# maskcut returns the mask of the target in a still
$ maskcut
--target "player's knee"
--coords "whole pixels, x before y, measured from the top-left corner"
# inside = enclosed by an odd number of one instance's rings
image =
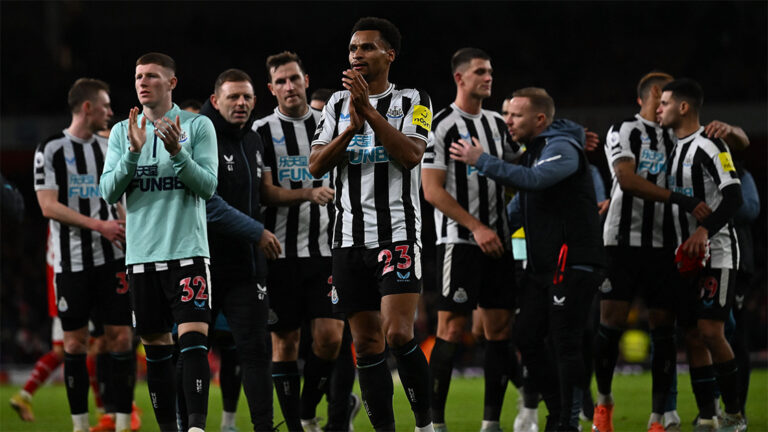
[[[414,337],[412,332],[405,329],[394,328],[390,328],[387,332],[386,337],[387,343],[390,347],[395,348],[401,347],[410,341]]]
[[[79,338],[73,337],[65,338],[63,345],[63,349],[66,353],[73,354],[86,354],[88,346],[86,340]]]
[[[384,341],[379,338],[375,337],[357,337],[354,341],[354,346],[357,357],[362,357],[375,355],[380,353],[384,351],[385,346]]]
[[[325,359],[333,359],[337,357],[342,340],[342,335],[335,332],[324,332],[313,341],[313,350],[318,357]]]

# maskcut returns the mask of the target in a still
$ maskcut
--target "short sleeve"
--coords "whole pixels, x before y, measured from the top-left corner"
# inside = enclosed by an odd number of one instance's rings
[[[52,154],[51,148],[43,144],[39,144],[35,152],[33,166],[34,164],[34,190],[58,190],[59,186],[56,182],[55,172],[53,167]]]
[[[426,92],[418,90],[413,90],[412,103],[404,117],[401,131],[404,135],[421,139],[429,144],[429,134],[431,130],[432,122],[432,107],[430,98]]]

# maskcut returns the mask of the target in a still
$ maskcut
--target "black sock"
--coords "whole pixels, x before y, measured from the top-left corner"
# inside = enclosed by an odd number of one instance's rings
[[[286,425],[289,431],[294,432],[303,432],[303,428],[300,421],[300,377],[296,361],[273,362],[272,376],[277,396]]]
[[[505,392],[507,387],[507,383],[509,378],[507,374],[508,370],[509,358],[508,340],[502,340],[500,341],[486,341],[484,365],[485,384],[484,401],[484,409],[483,420],[490,421],[499,421]]]
[[[183,372],[184,392],[189,421],[188,428],[196,427],[204,429],[206,424],[210,377],[210,370],[208,360],[207,336],[198,332],[192,331],[179,336],[179,347],[181,354]]]
[[[540,395],[538,386],[536,382],[532,377],[527,368],[523,365],[520,366],[523,386],[522,388],[523,406],[529,409],[537,409],[540,401]]]
[[[89,382],[86,361],[86,354],[75,354],[65,353],[64,364],[64,372],[67,396],[70,408],[71,415],[83,414],[88,412],[88,390]]]
[[[237,408],[241,386],[241,370],[238,357],[238,353],[233,340],[232,343],[225,346],[220,346],[219,352],[220,354],[220,365],[219,378],[222,397],[222,402],[223,410],[227,412],[235,412]]]
[[[735,358],[723,363],[715,363],[713,366],[716,376],[717,384],[720,390],[723,402],[725,406],[725,412],[728,414],[738,414],[741,410],[741,404],[739,396],[740,391],[738,379],[739,377],[737,365]]]
[[[145,345],[147,365],[147,383],[151,401],[160,430],[164,432],[169,431],[176,431],[176,380],[175,367],[173,360],[175,345]]]
[[[396,359],[400,379],[414,414],[416,427],[423,427],[428,425],[432,422],[430,410],[431,393],[429,369],[429,365],[423,352],[414,338],[402,346],[391,349]]]
[[[446,341],[440,338],[436,338],[430,357],[429,365],[432,378],[432,400],[431,404],[433,421],[436,423],[445,423],[444,414],[447,397],[450,385],[455,355],[459,345],[456,343]]]
[[[376,432],[395,431],[395,420],[393,410],[393,384],[391,374],[386,361],[386,351],[375,355],[363,357],[357,357],[357,363],[358,375],[364,407]]]
[[[133,365],[136,361],[135,355],[133,349],[125,352],[111,353],[111,378],[108,382],[109,393],[114,406],[114,412],[128,414],[132,411],[133,390],[135,379],[135,369]]]
[[[110,382],[112,374],[112,359],[109,352],[96,354],[96,377],[99,391],[104,411],[107,413],[114,413],[116,408],[113,402],[112,395],[112,386]]]
[[[301,395],[300,410],[301,419],[314,419],[316,415],[316,408],[328,388],[330,380],[330,376],[334,366],[334,360],[326,360],[318,357],[310,348],[306,357],[306,361],[303,369],[304,381]]]
[[[594,344],[594,369],[598,392],[603,395],[607,395],[611,394],[611,387],[615,366],[617,361],[619,346],[619,341],[623,331],[622,329],[606,326],[601,323],[595,335]]]
[[[188,430],[188,416],[184,394],[183,371],[183,365],[182,356],[179,351],[178,346],[178,337],[174,337],[176,344],[172,360],[174,364],[176,391],[176,418],[178,429],[184,431]]]
[[[699,415],[701,419],[712,419],[715,415],[715,397],[714,399],[715,385],[714,368],[710,365],[700,367],[690,368],[690,376],[692,388],[699,411]]]
[[[673,327],[662,327],[651,330],[651,362],[652,384],[652,412],[658,414],[664,414],[670,387],[673,382],[673,375],[676,374],[676,350]]]
[[[354,362],[352,358],[351,345],[351,335],[349,332],[348,325],[345,325],[344,335],[342,339],[342,344],[331,375],[331,379],[327,397],[328,403],[328,422],[326,426],[326,430],[332,432],[347,431],[349,427],[350,401],[350,394],[354,385],[355,373]]]
[[[507,375],[515,387],[519,389],[523,386],[522,369],[518,358],[516,345],[513,339],[509,339],[507,344],[508,352],[508,359],[509,359]]]

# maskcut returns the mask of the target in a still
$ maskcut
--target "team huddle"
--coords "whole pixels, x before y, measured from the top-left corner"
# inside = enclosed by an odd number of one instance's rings
[[[74,432],[88,432],[88,320],[103,326],[109,376],[104,382],[115,431],[130,431],[136,369],[133,336],[138,335],[146,351],[148,391],[160,431],[204,431],[206,424],[210,375],[208,352],[212,344],[233,353],[255,431],[273,431],[273,387],[289,432],[348,431],[361,402],[375,431],[395,431],[394,384],[387,359],[392,354],[418,431],[448,432],[445,413],[454,362],[468,324],[484,344],[484,408],[480,432],[498,432],[508,380],[517,386],[523,401],[515,420],[514,431],[578,431],[593,368],[585,354],[593,354],[598,393],[593,416],[593,432],[623,430],[613,423],[614,398],[610,387],[632,299],[641,294],[649,307],[652,345],[652,403],[648,431],[678,431],[675,326],[684,329],[693,391],[699,411],[695,431],[745,431],[739,369],[723,328],[733,307],[740,248],[732,219],[742,203],[741,183],[728,147],[745,148],[749,142],[742,129],[719,122],[700,126],[703,92],[696,82],[653,71],[637,85],[641,113],[610,128],[604,145],[613,180],[609,201],[598,203],[587,153],[596,147],[599,138],[571,120],[555,118],[555,102],[543,88],[523,87],[504,101],[503,115],[482,107],[491,92],[493,72],[489,55],[477,48],[460,48],[450,60],[457,96],[452,104],[434,114],[429,95],[422,89],[400,88],[389,82],[389,72],[400,51],[401,33],[389,20],[363,17],[353,27],[348,48],[350,68],[341,73],[342,89],[329,96],[320,110],[308,102],[309,77],[298,55],[287,51],[267,57],[268,87],[278,103],[272,114],[256,120],[253,81],[245,71],[229,68],[216,78],[214,92],[197,113],[181,109],[171,97],[178,81],[174,59],[162,53],[147,53],[136,61],[135,88],[140,104],[104,138],[100,136],[112,116],[108,86],[100,80],[80,78],[70,90],[71,126],[39,146],[34,161],[35,191],[49,226],[55,254],[56,306],[63,331],[64,373]],[[422,247],[436,247],[437,333],[429,362],[413,334],[422,286]],[[420,191],[434,209],[436,245],[422,245]],[[600,300],[600,323],[590,343],[583,343],[594,296]],[[223,430],[233,430],[239,383],[234,396],[224,400]],[[512,254],[511,234],[523,228],[526,248]],[[323,426],[315,409],[325,394],[328,401],[327,423]],[[28,393],[10,402],[21,414],[30,409]],[[302,331],[311,341],[300,370],[299,356]],[[546,426],[537,424],[540,400],[548,410]],[[351,393],[356,369],[362,398]],[[718,414],[716,391],[721,395],[725,411]]]

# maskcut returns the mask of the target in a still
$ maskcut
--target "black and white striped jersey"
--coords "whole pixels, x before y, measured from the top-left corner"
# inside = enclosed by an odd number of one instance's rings
[[[333,239],[333,248],[364,246],[368,249],[400,241],[413,241],[419,244],[421,227],[419,195],[420,181],[420,165],[408,170],[391,158],[367,121],[352,139],[347,148],[347,158],[334,169],[335,204],[336,208]],[[426,92],[415,89],[398,89],[391,83],[385,92],[369,97],[371,105],[395,128],[408,137],[414,137],[428,142],[432,119],[432,111],[430,99]],[[341,91],[333,94],[325,107],[312,144],[323,145],[330,143],[339,133],[349,126],[349,91]]]
[[[261,137],[264,144],[264,167],[265,175],[271,175],[273,184],[287,189],[311,188],[331,185],[330,173],[326,173],[322,179],[315,179],[309,172],[309,157],[311,144],[321,113],[310,108],[303,117],[295,118],[284,115],[276,107],[274,113],[255,122],[253,128]],[[283,246],[280,258],[289,257],[330,257],[331,222],[333,215],[333,205],[321,206],[307,201],[290,207],[263,207],[265,228],[274,233]]]
[[[504,196],[504,186],[480,174],[476,168],[450,158],[450,145],[462,138],[471,144],[474,137],[478,140],[486,153],[510,161],[522,154],[523,150],[519,144],[513,141],[500,114],[489,110],[483,110],[478,114],[469,114],[458,108],[454,103],[436,114],[433,124],[433,139],[429,144],[423,158],[423,168],[445,170],[445,189],[468,213],[496,232],[507,249],[510,247],[510,234],[506,214]],[[467,243],[476,244],[470,231],[445,215],[437,207],[434,213],[437,244]]]
[[[605,246],[640,247],[674,247],[676,240],[671,215],[671,208],[669,204],[645,200],[623,191],[620,186],[613,166],[616,161],[623,158],[630,158],[635,162],[637,175],[662,188],[667,188],[666,173],[666,164],[675,139],[671,131],[636,114],[635,117],[616,124],[609,129],[606,140],[605,151],[612,178],[611,199],[603,231],[603,238]]]
[[[723,198],[721,190],[727,186],[740,183],[729,149],[723,140],[706,138],[704,127],[700,127],[696,132],[678,141],[672,152],[667,171],[668,186],[672,191],[703,200],[714,212],[720,204]],[[738,269],[738,243],[735,229],[731,220],[716,233],[709,235],[712,268]],[[677,243],[681,244],[690,237],[699,225],[694,216],[680,209],[676,204],[672,208],[674,224],[677,235]]]
[[[108,140],[96,135],[86,141],[75,137],[64,131],[46,140],[37,147],[34,157],[34,191],[47,190],[57,190],[59,202],[84,215],[95,219],[106,220],[118,219],[117,206],[107,204],[100,196],[98,182],[103,169]],[[55,255],[54,268],[55,273],[81,271],[124,257],[123,252],[106,239],[97,231],[66,225],[51,218],[49,225]]]

